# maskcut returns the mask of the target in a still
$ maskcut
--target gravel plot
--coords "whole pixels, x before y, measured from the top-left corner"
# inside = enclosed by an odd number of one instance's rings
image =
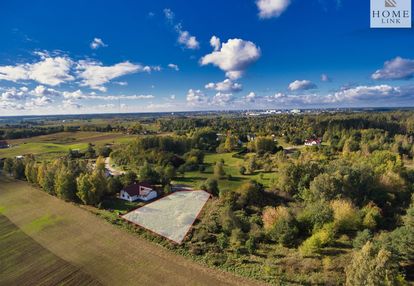
[[[182,242],[188,232],[210,196],[210,194],[204,191],[179,191],[130,212],[123,216],[123,218],[129,221],[167,238],[179,244]]]

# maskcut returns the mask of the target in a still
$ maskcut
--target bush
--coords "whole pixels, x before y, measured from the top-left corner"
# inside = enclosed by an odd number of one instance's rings
[[[345,200],[336,200],[331,202],[331,206],[333,210],[334,216],[334,221],[336,228],[340,231],[344,231],[357,230],[361,224],[360,219],[357,208],[350,202]]]
[[[378,207],[373,203],[370,203],[364,207],[361,211],[362,217],[362,225],[366,228],[370,229],[371,230],[375,230],[380,222],[382,217],[381,213],[381,209]]]
[[[294,242],[298,232],[298,229],[296,225],[296,222],[293,217],[290,213],[288,208],[281,206],[274,208],[269,207],[264,210],[262,218],[265,230],[271,239],[285,246],[291,246]]]
[[[303,211],[299,214],[297,219],[300,225],[302,230],[309,233],[314,232],[320,229],[325,224],[333,221],[333,211],[330,205],[324,202],[319,202],[313,204],[307,205]]]
[[[357,234],[353,242],[353,247],[357,249],[361,249],[367,242],[371,240],[373,236],[370,230],[369,229],[365,229],[365,230],[357,232]]]
[[[313,254],[318,253],[321,249],[322,248],[331,244],[334,242],[336,233],[334,224],[331,223],[329,224],[324,225],[324,227],[315,233],[310,237],[304,241],[302,245],[299,248],[300,253],[304,256],[312,255]]]

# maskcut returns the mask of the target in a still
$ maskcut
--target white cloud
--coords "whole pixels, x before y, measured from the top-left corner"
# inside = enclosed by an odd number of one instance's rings
[[[174,26],[175,31],[178,33],[178,37],[177,41],[186,48],[189,49],[199,49],[200,45],[196,37],[192,35],[191,35],[189,31],[183,29],[181,23],[174,25],[175,16],[174,12],[170,9],[167,8],[163,10],[165,18],[169,23],[170,25]]]
[[[101,47],[107,47],[108,45],[104,43],[102,39],[98,38],[94,38],[94,39],[90,44],[91,49],[97,49]]]
[[[186,97],[187,103],[190,105],[196,105],[203,104],[207,103],[208,99],[204,93],[200,90],[196,90],[190,89],[189,90]]]
[[[397,58],[385,62],[383,68],[378,70],[372,75],[372,79],[377,80],[394,80],[411,79],[414,75],[414,60],[401,58],[402,57],[395,57]]]
[[[124,81],[117,81],[113,83],[120,86],[127,86],[128,84],[128,82]]]
[[[257,94],[256,96],[255,92],[251,92],[245,96],[245,100],[248,102],[254,102],[257,98]]]
[[[29,93],[32,95],[38,97],[45,97],[43,96],[50,97],[48,96],[56,97],[61,95],[61,92],[51,88],[46,88],[46,87],[42,85],[39,85]]]
[[[322,74],[321,77],[321,81],[326,82],[330,82],[333,80],[326,74]]]
[[[82,105],[75,101],[76,100],[71,99],[67,99],[62,102],[63,106],[64,109],[68,109],[72,110],[74,109],[78,109],[82,108]]]
[[[314,89],[318,87],[312,82],[308,80],[295,80],[294,82],[290,83],[288,88],[292,91],[307,90]]]
[[[253,43],[249,41],[245,41],[241,39],[229,39],[228,42],[222,44],[220,50],[215,51],[202,57],[200,61],[201,65],[205,65],[212,64],[218,67],[222,70],[226,72],[226,76],[232,79],[236,79],[240,78],[248,67],[259,59],[261,55],[260,49]]]
[[[111,66],[104,66],[99,62],[83,61],[79,61],[77,68],[78,72],[78,76],[82,79],[81,86],[87,86],[93,89],[102,91],[106,91],[104,84],[108,83],[113,79],[129,74],[140,72],[150,72],[153,70],[157,71],[161,69],[158,67],[143,66],[138,64],[133,64],[128,61],[119,63]]]
[[[29,90],[25,87],[18,89],[14,87],[10,88],[7,88],[5,91],[1,93],[1,97],[0,97],[2,101],[6,101],[23,100],[27,98],[29,94],[28,91]]]
[[[123,99],[126,100],[134,100],[153,99],[154,97],[155,96],[149,94],[147,95],[98,95],[94,93],[84,94],[81,90],[77,90],[72,92],[66,92],[68,91],[63,92],[63,97],[66,99],[78,100],[83,99],[89,99],[100,100],[111,101]]]
[[[0,66],[0,80],[4,80],[16,82],[24,80],[33,80],[45,85],[56,86],[67,81],[75,80],[74,78],[70,73],[71,66],[73,65],[73,61],[67,57],[61,56],[52,57],[47,53],[39,52],[35,54],[41,57],[40,62],[20,64],[13,66]]]
[[[229,79],[225,79],[224,81],[215,83],[209,83],[205,85],[206,90],[207,89],[212,89],[221,92],[237,92],[242,90],[242,86],[240,83],[236,83]]]
[[[179,71],[179,69],[178,65],[170,63],[169,65],[168,63],[168,67],[171,69],[176,70],[174,71]]]
[[[210,44],[214,49],[214,51],[218,51],[219,50],[221,46],[221,42],[219,38],[215,36],[212,36],[210,40]]]
[[[175,16],[172,10],[167,8],[163,10],[164,14],[166,19],[172,22],[173,21]]]
[[[215,105],[225,106],[234,100],[234,98],[232,94],[230,93],[226,93],[218,92],[212,99],[212,104]]]
[[[366,100],[369,101],[373,101],[386,98],[391,99],[394,97],[398,97],[408,95],[408,93],[402,91],[400,87],[395,87],[387,85],[378,85],[376,86],[359,86],[338,91],[332,94],[328,95],[327,100],[329,102],[333,102],[333,103],[337,102],[348,101],[348,102],[353,101],[362,101]]]
[[[179,36],[178,37],[178,42],[186,47],[186,48],[191,49],[199,49],[200,45],[195,36],[193,36],[187,31],[181,29],[181,25],[177,25],[176,28]]]
[[[278,17],[287,9],[291,2],[290,0],[256,0],[256,4],[259,10],[259,17],[263,19],[271,18],[274,17]]]

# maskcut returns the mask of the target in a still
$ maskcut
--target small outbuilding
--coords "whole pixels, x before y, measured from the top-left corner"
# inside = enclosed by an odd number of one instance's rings
[[[320,146],[322,142],[321,139],[309,139],[305,140],[305,146]]]
[[[120,192],[119,198],[125,200],[130,201],[130,202],[138,200],[145,201],[149,201],[156,198],[158,195],[156,191],[153,187],[152,185],[142,182],[139,183],[135,182],[135,183],[128,186],[122,189]]]

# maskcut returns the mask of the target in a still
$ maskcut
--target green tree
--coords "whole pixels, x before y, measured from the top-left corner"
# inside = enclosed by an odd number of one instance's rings
[[[13,164],[13,175],[15,179],[24,179],[25,175],[25,166],[23,160],[21,159],[15,158]]]
[[[216,179],[212,178],[208,178],[207,180],[200,185],[200,189],[204,190],[210,193],[210,194],[214,196],[218,196],[219,192],[218,182]]]
[[[4,162],[3,168],[4,172],[10,175],[12,175],[13,171],[13,168],[14,162],[12,158],[6,158]]]
[[[215,177],[220,179],[225,177],[226,174],[224,170],[224,164],[222,162],[218,161],[218,163],[217,161],[214,167],[214,173]]]
[[[72,201],[75,199],[76,187],[76,181],[74,176],[72,172],[69,171],[67,167],[63,165],[58,171],[56,175],[55,184],[55,192],[59,198],[61,198],[67,201]]]
[[[125,187],[132,184],[136,181],[137,177],[136,173],[132,171],[129,171],[122,175],[120,179],[123,186]]]
[[[398,271],[398,264],[389,251],[382,249],[377,250],[371,242],[367,242],[360,251],[355,252],[351,261],[346,270],[346,286],[376,286],[401,285],[401,277]]]
[[[159,182],[160,178],[159,173],[154,170],[151,165],[147,162],[145,162],[143,166],[140,168],[139,173],[139,178],[142,182],[143,181],[154,184]]]

